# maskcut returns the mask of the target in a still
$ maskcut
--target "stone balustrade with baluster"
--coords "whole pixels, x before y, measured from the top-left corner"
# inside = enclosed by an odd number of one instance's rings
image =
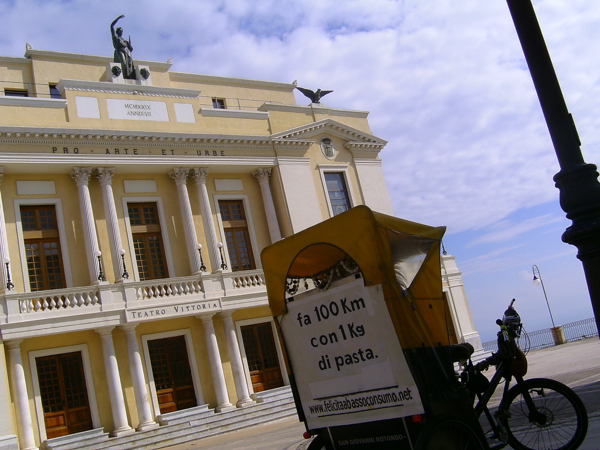
[[[163,305],[184,305],[190,303],[221,298],[226,304],[230,296],[232,301],[231,305],[239,303],[241,306],[256,300],[259,294],[261,304],[266,302],[266,288],[262,269],[250,271],[230,272],[214,274],[111,284],[105,284],[26,293],[6,292],[0,298],[0,323],[15,323],[19,322],[68,320],[69,316],[95,315],[113,312],[119,315],[131,308],[159,307]]]

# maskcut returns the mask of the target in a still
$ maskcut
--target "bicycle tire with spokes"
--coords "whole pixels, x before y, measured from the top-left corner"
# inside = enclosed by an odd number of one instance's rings
[[[509,435],[509,445],[517,450],[573,450],[578,448],[585,438],[588,427],[588,420],[586,408],[581,400],[573,390],[558,381],[542,378],[527,380],[512,387],[508,392],[499,415],[500,419],[506,427]],[[537,409],[543,416],[544,423],[534,420],[530,420],[530,413],[523,396],[523,392],[528,392]]]

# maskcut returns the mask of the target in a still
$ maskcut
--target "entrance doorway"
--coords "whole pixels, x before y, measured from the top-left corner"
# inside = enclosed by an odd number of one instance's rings
[[[36,363],[46,431],[48,439],[89,430],[93,428],[82,361],[81,352],[62,354],[36,358]]]
[[[148,341],[148,348],[160,411],[161,414],[189,408],[197,406],[196,396],[187,351],[186,341],[183,335]]]
[[[255,393],[283,386],[284,385],[278,357],[273,335],[271,323],[267,322],[245,326],[241,326],[241,331],[253,389]]]

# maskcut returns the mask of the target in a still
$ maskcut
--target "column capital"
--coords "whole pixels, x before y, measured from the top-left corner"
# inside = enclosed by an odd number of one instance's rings
[[[168,174],[173,180],[176,184],[177,185],[186,184],[188,175],[189,173],[189,169],[187,168],[173,168]]]
[[[112,180],[115,172],[115,167],[99,167],[96,171],[96,177],[99,181],[102,186],[105,185],[110,185],[112,184]]]
[[[197,184],[206,184],[206,182],[208,175],[208,168],[204,167],[198,167],[192,169],[192,177],[196,183]]]
[[[232,319],[232,316],[235,311],[236,310],[224,310],[219,312],[219,316],[223,317],[225,319]]]
[[[212,319],[215,314],[216,313],[207,313],[209,314],[205,314],[196,316],[196,318],[200,319],[203,323],[209,323],[209,321],[212,325]]]
[[[112,331],[113,331],[115,327],[113,326],[107,326],[109,327],[95,328],[94,331],[99,334],[100,334],[101,337],[105,337],[108,336],[112,337]]]
[[[271,168],[260,168],[251,173],[255,179],[256,179],[259,184],[266,183],[264,182],[268,183],[271,176],[272,170]]]
[[[84,185],[88,185],[90,176],[93,169],[90,167],[74,167],[71,174],[72,179],[74,180],[77,186]]]
[[[127,323],[129,324],[120,325],[118,328],[122,330],[126,333],[135,333],[136,328],[138,324],[136,323]]]
[[[4,341],[4,343],[8,348],[9,350],[20,349],[20,345],[23,341],[23,339],[15,339],[17,340],[12,340]]]

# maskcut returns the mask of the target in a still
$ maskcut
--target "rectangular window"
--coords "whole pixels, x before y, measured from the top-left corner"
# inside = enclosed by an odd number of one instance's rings
[[[157,207],[156,203],[132,203],[128,205],[128,211],[131,228],[134,247],[140,281],[164,278],[168,278],[168,270],[167,268],[160,224]]]
[[[41,205],[37,206],[21,206],[20,210],[29,280],[31,291],[35,291],[65,288],[65,282],[56,214],[54,205]]]
[[[226,109],[225,103],[225,99],[221,98],[212,98],[212,100],[213,108],[218,109]]]
[[[327,190],[334,217],[335,216],[344,212],[350,209],[351,205],[345,180],[344,173],[342,172],[325,172],[324,175]]]
[[[50,98],[55,99],[60,99],[61,97],[61,96],[60,92],[56,86],[56,84],[50,84],[49,86],[50,94]]]
[[[4,90],[4,94],[5,96],[24,97],[28,97],[28,92],[27,90],[17,89],[6,89]]]
[[[219,200],[219,208],[224,229],[225,239],[230,261],[232,271],[251,270],[256,268],[253,255],[250,238],[248,231],[248,226],[242,200]]]

